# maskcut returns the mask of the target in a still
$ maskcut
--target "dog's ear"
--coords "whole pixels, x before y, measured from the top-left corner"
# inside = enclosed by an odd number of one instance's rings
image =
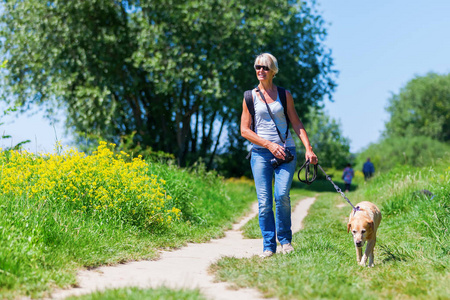
[[[348,234],[351,228],[351,223],[348,223],[347,226],[347,232]]]
[[[372,230],[373,232],[374,230],[374,223],[375,222],[371,221],[368,223],[370,227]]]

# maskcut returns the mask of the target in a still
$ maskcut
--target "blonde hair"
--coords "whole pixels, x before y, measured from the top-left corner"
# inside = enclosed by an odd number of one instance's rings
[[[257,56],[254,63],[254,67],[257,65],[264,65],[269,67],[272,72],[274,72],[274,76],[278,73],[279,69],[278,68],[278,64],[277,60],[272,54],[268,53],[262,53]]]

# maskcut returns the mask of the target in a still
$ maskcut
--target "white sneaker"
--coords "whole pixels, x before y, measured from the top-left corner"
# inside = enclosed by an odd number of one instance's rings
[[[265,250],[261,255],[258,255],[262,258],[267,258],[273,256],[274,254],[273,252],[269,250]]]
[[[293,252],[294,250],[293,246],[289,243],[288,243],[286,244],[285,244],[280,247],[282,247],[282,251],[285,255],[286,254]]]

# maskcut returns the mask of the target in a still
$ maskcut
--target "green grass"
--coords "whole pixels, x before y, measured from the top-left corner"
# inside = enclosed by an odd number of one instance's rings
[[[91,294],[75,297],[68,297],[67,300],[122,300],[120,299],[129,300],[138,300],[142,299],[151,300],[162,300],[160,299],[169,300],[203,300],[207,299],[200,294],[199,290],[172,290],[168,288],[148,289],[142,289],[134,287],[124,288],[107,290],[102,292],[95,292]]]
[[[338,205],[347,202],[336,192],[321,192],[304,221],[304,229],[293,236],[295,252],[286,256],[280,254],[265,260],[255,257],[248,259],[224,258],[211,267],[218,279],[232,282],[238,287],[256,287],[267,296],[283,299],[447,299],[450,294],[450,242],[449,238],[450,212],[450,170],[448,161],[426,169],[408,168],[396,169],[389,173],[375,178],[366,184],[360,182],[358,190],[347,194],[353,204],[366,200],[376,203],[382,211],[383,217],[378,233],[377,244],[375,250],[375,268],[358,267],[351,235],[347,233],[346,224],[351,210],[349,204],[339,209]],[[416,191],[427,188],[436,195],[432,200]],[[321,186],[325,186],[325,181],[315,189],[318,193]],[[314,190],[315,182],[308,190]]]

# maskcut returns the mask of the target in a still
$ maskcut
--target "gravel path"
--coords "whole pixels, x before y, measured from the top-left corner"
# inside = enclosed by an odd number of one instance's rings
[[[89,271],[85,270],[78,273],[78,279],[79,287],[63,290],[57,290],[52,295],[52,299],[62,299],[69,296],[87,294],[97,290],[130,286],[135,286],[143,288],[148,288],[164,286],[172,288],[199,288],[208,299],[221,300],[249,300],[266,299],[256,289],[231,289],[229,284],[225,282],[214,282],[214,277],[208,273],[208,267],[223,256],[233,256],[239,258],[249,257],[260,254],[262,250],[262,239],[244,239],[239,229],[257,214],[257,202],[252,207],[252,212],[238,223],[233,225],[232,230],[227,231],[224,238],[212,240],[206,243],[198,244],[190,244],[178,250],[161,252],[160,259],[153,261],[144,261],[132,262],[115,266],[102,267]],[[306,198],[297,204],[292,214],[292,230],[297,233],[302,227],[302,222],[315,198]]]

